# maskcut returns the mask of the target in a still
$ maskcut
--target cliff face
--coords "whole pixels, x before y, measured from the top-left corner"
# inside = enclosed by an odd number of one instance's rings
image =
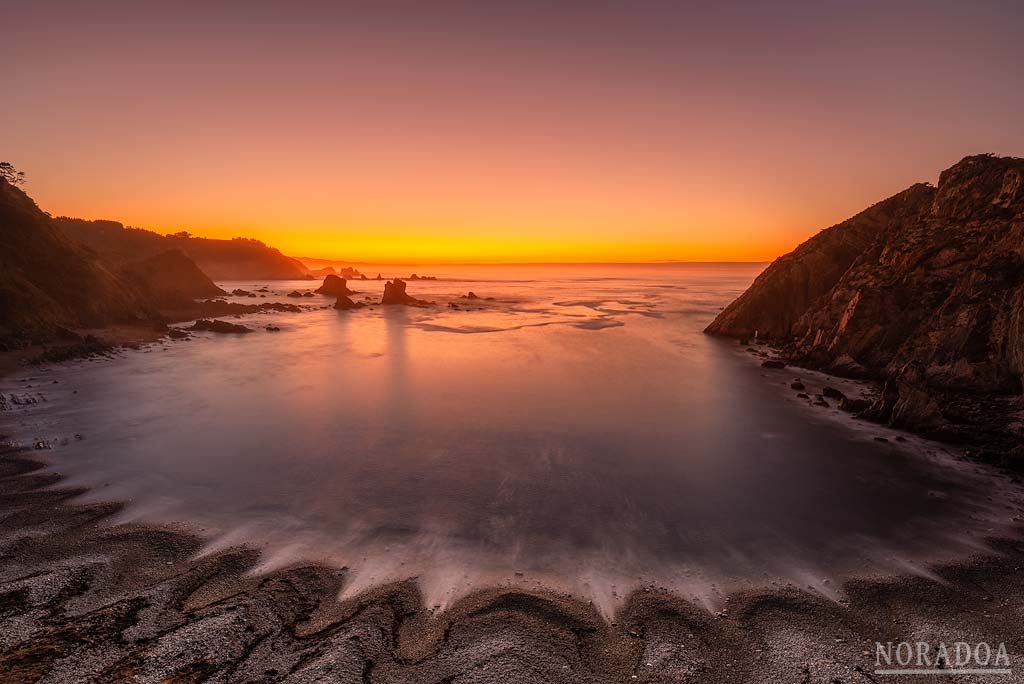
[[[179,250],[185,254],[212,280],[261,280],[306,278],[310,272],[303,264],[258,241],[244,239],[220,240],[178,235],[163,236],[147,230],[128,228],[115,221],[92,221],[62,217],[56,220],[62,229],[72,240],[93,250],[108,259],[122,263],[126,263],[171,250]]]
[[[147,320],[154,316],[152,309],[133,285],[98,258],[70,242],[50,218],[23,192],[0,179],[0,319],[0,338],[3,344],[17,344],[49,335],[58,327],[93,327],[115,322]]]
[[[876,204],[846,221],[825,229],[773,263],[757,278],[751,287],[720,314],[705,331],[712,334],[741,337],[787,338],[796,322],[816,300],[829,292],[857,259],[892,225],[906,215],[915,213],[930,202],[934,189],[924,184],[919,184]]]
[[[941,174],[937,188],[915,186],[814,237],[770,266],[749,289],[708,327],[707,332],[738,337],[750,336],[755,328],[768,336],[795,362],[844,374],[872,377],[887,383],[883,395],[871,410],[872,417],[946,436],[959,436],[976,429],[994,429],[1004,435],[1019,434],[1021,381],[1024,370],[1024,159],[975,156],[964,159]]]

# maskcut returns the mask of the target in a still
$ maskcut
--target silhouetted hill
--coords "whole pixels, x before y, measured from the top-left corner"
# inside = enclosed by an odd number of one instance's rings
[[[179,308],[186,307],[196,299],[214,297],[226,294],[226,292],[214,284],[187,255],[177,249],[171,249],[129,264],[125,269],[126,275],[146,293],[149,300],[160,308]]]
[[[1024,159],[980,155],[966,158],[942,173],[937,187],[919,184],[816,236],[772,264],[741,297],[720,314],[706,332],[748,338],[754,331],[773,340],[792,361],[842,374],[876,378],[886,383],[885,391],[868,415],[900,425],[941,435],[969,438],[973,431],[995,432],[1021,452],[1021,396],[1024,371]]]
[[[102,220],[94,221],[64,217],[60,217],[55,220],[71,239],[94,250],[99,254],[124,264],[174,249],[184,253],[212,280],[259,280],[307,278],[310,272],[303,264],[258,241],[241,238],[223,240],[193,237],[180,234],[164,236],[148,230],[126,227],[115,221]]]
[[[0,339],[16,344],[52,334],[58,327],[93,327],[115,322],[146,321],[154,318],[155,312],[136,287],[94,254],[72,243],[57,226],[24,192],[0,179],[0,274]]]

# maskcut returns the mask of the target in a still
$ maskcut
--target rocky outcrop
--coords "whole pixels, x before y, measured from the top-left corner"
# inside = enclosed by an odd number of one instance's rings
[[[190,329],[196,331],[203,331],[226,334],[242,334],[254,332],[253,330],[243,325],[234,324],[224,321],[216,319],[209,320],[205,319],[199,319],[192,325]]]
[[[346,295],[339,295],[333,308],[340,310],[350,310],[362,308],[366,305],[360,302],[355,302]]]
[[[816,236],[771,265],[740,298],[720,314],[706,332],[743,338],[756,333],[771,339],[792,362],[841,374],[873,378],[885,384],[885,390],[867,413],[877,419],[944,437],[968,438],[979,430],[1004,445],[1021,438],[1021,397],[1024,371],[1024,159],[983,156],[968,157],[941,173],[937,187],[917,185]]]
[[[394,280],[385,283],[384,291],[381,302],[382,305],[393,305],[424,306],[430,304],[428,302],[414,298],[406,293],[407,284],[401,279],[395,278]]]
[[[795,323],[816,300],[829,292],[857,259],[894,223],[906,215],[918,212],[930,202],[933,189],[924,184],[919,184],[876,204],[846,221],[825,229],[773,263],[755,281],[751,287],[721,313],[707,329],[707,333],[739,337],[788,338]]]
[[[347,279],[334,275],[328,274],[325,278],[320,288],[315,290],[316,293],[321,294],[338,297],[355,293],[347,287]]]

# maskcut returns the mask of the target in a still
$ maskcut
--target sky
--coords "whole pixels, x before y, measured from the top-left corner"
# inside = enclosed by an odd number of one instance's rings
[[[929,181],[965,155],[986,152],[1024,157],[1024,4],[1011,2],[775,2],[458,2],[131,2],[0,2],[0,157],[27,172],[27,192],[51,214],[111,219],[161,232],[257,237],[291,255],[366,262],[768,260],[788,251],[805,238],[916,182]]]

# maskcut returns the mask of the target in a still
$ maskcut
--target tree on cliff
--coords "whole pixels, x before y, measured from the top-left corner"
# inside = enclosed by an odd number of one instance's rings
[[[1,178],[12,185],[19,186],[25,182],[25,172],[18,170],[9,162],[4,162],[0,162],[0,178]]]

